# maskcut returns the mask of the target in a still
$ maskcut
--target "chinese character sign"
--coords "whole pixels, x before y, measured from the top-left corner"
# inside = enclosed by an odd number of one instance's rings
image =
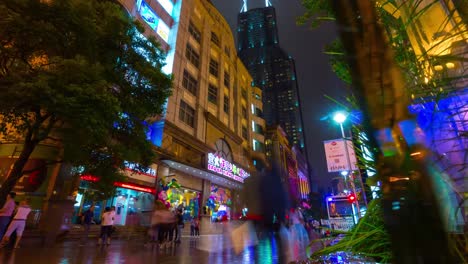
[[[209,153],[208,156],[208,167],[207,165],[208,170],[212,171],[240,182],[242,182],[251,175],[241,168],[218,156],[212,153]]]
[[[356,170],[358,169],[357,165],[357,161],[354,150],[352,141],[348,140],[340,139],[336,139],[338,140],[333,140],[325,141],[324,144],[328,170],[328,172],[337,172],[349,170],[348,157],[349,161],[352,165],[350,170]],[[347,144],[347,153],[345,147]],[[347,154],[348,152],[348,156],[347,158]]]

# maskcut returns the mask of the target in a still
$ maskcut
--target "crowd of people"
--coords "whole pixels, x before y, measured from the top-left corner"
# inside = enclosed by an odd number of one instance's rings
[[[185,225],[183,217],[183,208],[177,208],[173,213],[162,201],[156,200],[155,205],[151,220],[151,227],[148,234],[149,238],[147,244],[152,243],[158,244],[161,248],[166,247],[170,247],[174,244],[180,243],[181,241],[182,230],[184,229]],[[198,218],[193,218],[190,223],[190,232],[191,236],[199,236],[199,223],[200,223]]]

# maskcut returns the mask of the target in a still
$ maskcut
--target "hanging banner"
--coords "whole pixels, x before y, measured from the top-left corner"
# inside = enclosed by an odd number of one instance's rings
[[[352,164],[351,170],[356,170],[358,169],[356,156],[354,151],[353,144],[351,140],[339,139],[335,139],[337,140],[332,140],[324,141],[324,145],[326,158],[327,162],[328,172],[334,172],[349,171],[350,167],[348,161]],[[347,152],[345,147],[347,144]]]

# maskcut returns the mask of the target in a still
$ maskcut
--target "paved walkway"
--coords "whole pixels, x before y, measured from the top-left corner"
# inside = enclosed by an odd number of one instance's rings
[[[0,250],[0,263],[5,264],[21,264],[25,263],[38,264],[93,264],[108,263],[113,264],[128,263],[132,264],[147,263],[159,263],[163,264],[178,263],[182,264],[225,263],[241,264],[258,263],[266,264],[273,263],[278,263],[276,242],[273,238],[260,240],[259,244],[255,247],[249,247],[239,254],[234,254],[230,241],[221,235],[203,235],[198,238],[183,237],[181,245],[165,248],[161,251],[156,245],[144,246],[143,241],[113,241],[112,245],[103,247],[98,247],[95,241],[89,241],[87,245],[83,247],[78,246],[78,241],[69,241],[50,248],[39,247],[25,243],[24,247],[14,250],[8,250],[4,249]]]

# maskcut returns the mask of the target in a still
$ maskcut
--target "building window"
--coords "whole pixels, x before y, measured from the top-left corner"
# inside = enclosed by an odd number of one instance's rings
[[[262,143],[261,142],[254,139],[253,140],[253,149],[254,151],[263,152],[264,148]]]
[[[242,117],[246,119],[247,119],[247,108],[244,106],[242,106]]]
[[[199,55],[190,44],[187,44],[186,48],[186,52],[185,55],[188,60],[195,66],[198,68],[199,66]]]
[[[201,34],[200,32],[192,22],[190,21],[188,30],[191,36],[199,43],[201,42]]]
[[[230,57],[230,48],[227,46],[225,46],[224,49],[225,54],[229,57]]]
[[[244,99],[247,100],[247,90],[245,88],[241,88],[241,94]]]
[[[217,35],[213,32],[211,32],[211,40],[216,46],[220,47],[220,41]]]
[[[219,66],[218,62],[213,59],[210,59],[209,71],[211,75],[216,76],[214,77],[218,77],[219,75]]]
[[[230,88],[230,76],[229,72],[225,71],[224,74],[224,83],[225,87]]]
[[[228,96],[224,96],[224,101],[223,108],[225,113],[229,114],[229,98]]]
[[[247,140],[248,140],[248,130],[246,126],[242,126],[242,137]]]
[[[209,84],[208,91],[208,101],[212,103],[217,105],[218,103],[218,88],[215,86],[211,84]]]
[[[186,70],[184,70],[183,76],[183,80],[182,84],[184,88],[194,95],[198,94],[197,93],[198,87],[198,80],[197,80]]]
[[[192,107],[182,100],[180,102],[179,116],[179,120],[183,122],[192,127],[194,127],[194,121],[195,111]]]

